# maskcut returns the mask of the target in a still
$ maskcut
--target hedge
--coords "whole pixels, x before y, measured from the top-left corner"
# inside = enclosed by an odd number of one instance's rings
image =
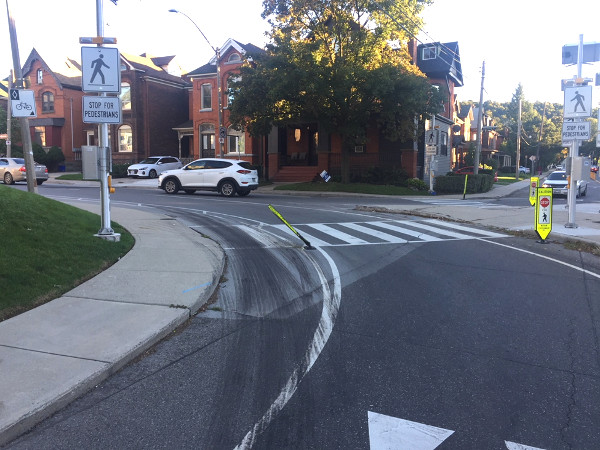
[[[476,193],[487,192],[492,188],[494,181],[494,176],[487,174],[474,174],[470,175],[451,175],[435,177],[435,185],[434,190],[439,193],[464,193],[465,176],[468,176],[466,192],[470,194]]]

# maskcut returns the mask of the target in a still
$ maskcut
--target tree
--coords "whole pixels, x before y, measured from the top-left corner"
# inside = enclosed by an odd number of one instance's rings
[[[523,87],[519,84],[514,93],[511,102],[504,103],[490,102],[485,103],[485,111],[491,115],[498,128],[498,130],[505,138],[501,148],[501,152],[516,156],[516,148],[518,121],[518,103],[520,98],[522,105],[522,112],[521,116],[522,126],[521,155],[520,165],[526,165],[528,157],[539,154],[540,159],[538,168],[543,168],[554,162],[558,162],[557,156],[562,148],[561,133],[562,135],[563,106],[557,103],[541,102],[531,103],[525,100]]]
[[[15,142],[20,142],[20,129],[19,120],[13,119],[11,122],[11,135],[12,139],[11,154],[13,156],[22,156],[22,151],[20,146],[15,145]],[[7,111],[4,107],[0,106],[0,133],[7,133]],[[2,139],[0,142],[0,155],[6,155],[7,151],[6,140]]]
[[[418,14],[428,1],[406,0],[264,0],[263,17],[270,18],[272,43],[264,55],[252,55],[252,62],[242,67],[241,76],[233,85],[233,100],[230,110],[230,119],[233,125],[247,129],[253,136],[266,135],[273,126],[312,122],[317,122],[326,132],[339,135],[342,140],[342,182],[349,182],[349,148],[365,142],[368,127],[377,124],[384,135],[392,140],[415,137],[415,117],[438,112],[442,94],[430,85],[410,59],[405,47],[393,48],[390,42],[407,40],[407,33],[416,33],[421,22]]]

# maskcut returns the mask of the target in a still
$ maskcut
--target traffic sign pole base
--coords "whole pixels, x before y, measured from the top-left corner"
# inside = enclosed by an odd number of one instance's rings
[[[94,235],[94,237],[97,237],[107,241],[115,242],[119,242],[121,237],[121,234],[119,233],[103,234],[99,232],[99,233]]]
[[[564,224],[565,228],[578,228],[578,225],[575,223],[569,223],[571,222]]]

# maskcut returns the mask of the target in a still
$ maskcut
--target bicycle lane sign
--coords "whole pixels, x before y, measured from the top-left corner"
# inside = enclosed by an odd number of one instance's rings
[[[34,90],[14,89],[10,89],[9,95],[11,102],[11,112],[13,117],[22,117],[33,118],[37,117]]]

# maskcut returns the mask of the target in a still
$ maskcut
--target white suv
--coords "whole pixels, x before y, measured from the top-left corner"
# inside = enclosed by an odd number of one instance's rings
[[[258,176],[257,172],[250,163],[242,160],[236,160],[213,158],[204,158],[192,162],[180,169],[166,171],[160,174],[158,186],[169,194],[175,194],[180,190],[192,195],[196,190],[215,190],[225,196],[232,196],[236,194],[243,196],[247,195],[258,187]]]

